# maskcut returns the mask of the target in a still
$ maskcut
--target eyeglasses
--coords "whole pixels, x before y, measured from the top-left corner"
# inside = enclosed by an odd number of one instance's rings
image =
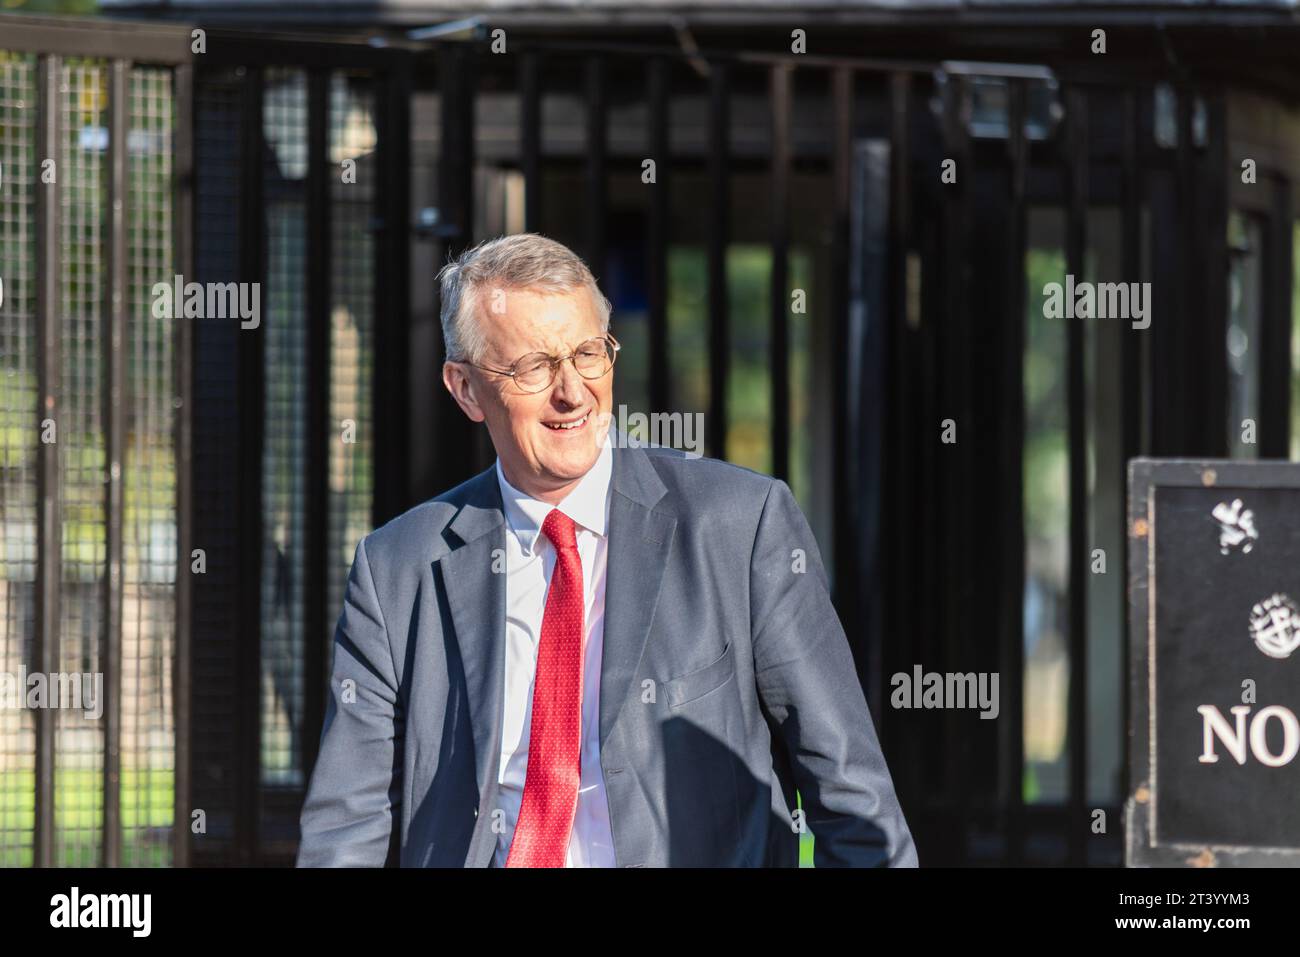
[[[585,379],[599,379],[610,371],[621,346],[613,336],[609,334],[584,341],[570,354],[563,356],[554,356],[541,352],[529,353],[516,360],[508,370],[500,370],[472,363],[467,363],[485,371],[512,378],[516,386],[525,393],[535,393],[543,391],[553,383],[556,373],[563,362],[572,360],[576,371]]]

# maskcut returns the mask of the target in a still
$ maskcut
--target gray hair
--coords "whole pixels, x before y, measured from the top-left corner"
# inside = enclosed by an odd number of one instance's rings
[[[546,292],[563,292],[582,286],[588,289],[601,320],[602,332],[607,332],[612,304],[600,291],[593,275],[583,260],[563,244],[536,233],[521,233],[484,241],[445,265],[439,272],[442,329],[446,359],[453,361],[480,362],[486,348],[485,330],[475,314],[482,289],[489,287]]]

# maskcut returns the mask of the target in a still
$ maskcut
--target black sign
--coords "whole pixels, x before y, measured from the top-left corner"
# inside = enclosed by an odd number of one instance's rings
[[[1167,866],[1300,865],[1300,463],[1228,461],[1159,461],[1138,459],[1129,469],[1130,696],[1129,753],[1131,790],[1126,802],[1127,864]]]

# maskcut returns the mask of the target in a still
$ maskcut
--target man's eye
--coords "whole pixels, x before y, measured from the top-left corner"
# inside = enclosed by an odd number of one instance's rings
[[[518,364],[517,368],[517,374],[524,375],[531,373],[535,373],[549,366],[549,357],[539,355],[527,357]]]

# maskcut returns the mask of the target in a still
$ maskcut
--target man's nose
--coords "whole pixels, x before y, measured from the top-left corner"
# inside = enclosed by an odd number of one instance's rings
[[[582,377],[577,371],[572,360],[566,360],[561,363],[557,371],[553,397],[571,406],[579,405],[583,402],[584,381]]]

